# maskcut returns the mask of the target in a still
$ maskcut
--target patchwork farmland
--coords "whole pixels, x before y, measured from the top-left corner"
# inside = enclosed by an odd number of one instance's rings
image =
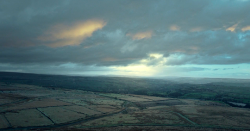
[[[0,130],[18,130],[41,129],[55,129],[63,130],[80,129],[97,130],[105,128],[112,130],[115,129],[121,130],[124,128],[131,129],[144,129],[148,126],[153,129],[176,129],[197,130],[224,129],[228,130],[243,129],[245,130],[250,129],[250,109],[231,107],[229,105],[222,103],[210,101],[205,101],[189,99],[182,99],[162,97],[128,94],[103,93],[69,89],[55,88],[54,89],[36,86],[17,84],[8,85],[1,82],[0,91]]]

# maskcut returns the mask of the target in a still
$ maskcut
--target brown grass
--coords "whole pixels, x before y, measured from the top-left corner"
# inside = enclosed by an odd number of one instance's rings
[[[67,107],[63,107],[66,109],[78,112],[83,113],[89,116],[91,116],[101,114],[101,112],[98,112],[87,108],[82,106],[65,106]]]
[[[86,115],[77,113],[72,111],[67,110],[60,107],[48,107],[46,108],[39,108],[40,112],[41,111],[54,121],[56,123],[64,123],[86,117]]]
[[[30,110],[25,110],[19,111],[15,113],[6,113],[5,115],[6,117],[10,122],[13,127],[20,127],[37,126],[41,126],[54,124],[51,121],[41,114],[38,110],[34,109],[28,109]]]
[[[46,107],[53,106],[58,106],[71,105],[71,104],[64,102],[53,99],[44,99],[40,100],[37,100],[30,102],[25,103],[18,105],[7,108],[7,110],[18,110],[30,108]]]

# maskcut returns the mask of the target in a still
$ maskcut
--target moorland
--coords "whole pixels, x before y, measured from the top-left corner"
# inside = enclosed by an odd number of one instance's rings
[[[92,77],[72,76],[48,75],[1,72],[0,75],[0,130],[7,130],[52,129],[67,130],[78,129],[101,130],[141,130],[145,129],[154,130],[164,130],[168,129],[173,130],[250,130],[250,111],[249,107],[250,101],[250,89],[248,80],[224,80],[212,82],[204,82],[204,79],[195,79],[195,81],[203,81],[194,83],[194,79],[189,79],[193,82],[181,82],[165,79],[141,78],[111,77]]]

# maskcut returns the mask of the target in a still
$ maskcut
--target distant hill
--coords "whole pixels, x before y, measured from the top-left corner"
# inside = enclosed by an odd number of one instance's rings
[[[146,95],[177,98],[194,99],[208,100],[219,101],[231,104],[228,102],[245,103],[247,108],[250,104],[250,84],[249,80],[245,79],[222,79],[200,78],[185,78],[165,79],[143,78],[116,77],[108,77],[100,76],[96,77],[78,76],[52,75],[30,74],[26,73],[0,72],[0,82],[7,84],[17,83],[22,84],[26,84],[40,86],[48,88],[53,88],[78,89],[88,91],[110,93],[133,94]]]

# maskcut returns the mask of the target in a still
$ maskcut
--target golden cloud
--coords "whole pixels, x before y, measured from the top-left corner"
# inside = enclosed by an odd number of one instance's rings
[[[103,28],[106,24],[104,21],[100,20],[87,20],[89,21],[75,23],[72,25],[59,24],[54,26],[47,31],[44,35],[37,39],[48,44],[45,44],[50,47],[58,47],[70,45],[72,46],[74,45],[78,45],[85,39],[92,36],[93,32],[95,32],[95,31]]]
[[[181,30],[180,29],[180,27],[176,25],[172,25],[170,28],[170,30],[175,31]]]
[[[229,31],[234,32],[236,28],[238,25],[238,23],[226,29],[226,31]]]
[[[245,26],[247,27],[244,27],[240,30],[245,31],[250,30],[250,26]]]
[[[148,31],[144,32],[139,32],[135,34],[130,34],[130,33],[126,35],[132,37],[133,40],[138,40],[146,38],[151,38],[153,33],[152,31]]]

